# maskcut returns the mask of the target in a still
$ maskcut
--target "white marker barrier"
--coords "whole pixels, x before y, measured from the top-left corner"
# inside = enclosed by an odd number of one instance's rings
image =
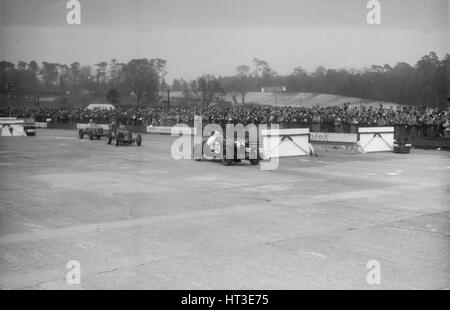
[[[358,135],[358,140],[355,146],[352,151],[359,149],[362,153],[375,152],[393,151],[394,137],[394,127],[371,127],[369,128],[359,128]]]
[[[192,135],[196,133],[196,128],[189,127],[185,127],[179,126],[181,127],[175,126],[174,127],[168,126],[153,126],[149,125],[151,126],[147,126],[146,131],[147,133],[164,134],[168,134],[170,135],[173,131],[177,133],[189,134]]]
[[[265,129],[261,130],[262,146],[262,159],[269,159],[273,157],[283,157],[302,156],[309,155],[314,153],[309,137],[310,137],[309,128],[304,129]]]
[[[77,123],[77,129],[86,129],[89,124],[90,123]],[[110,130],[110,125],[108,124],[95,124],[95,125],[100,127],[104,129],[102,130]]]
[[[24,130],[24,120],[18,120],[14,118],[1,118],[0,121],[0,136],[26,136],[26,134]]]
[[[356,144],[358,140],[358,135],[355,133],[336,133],[316,132],[311,132],[310,135],[310,140],[316,142],[325,142],[346,143],[351,143]]]
[[[35,122],[36,129],[37,128],[47,128],[48,124],[47,126],[47,122]]]

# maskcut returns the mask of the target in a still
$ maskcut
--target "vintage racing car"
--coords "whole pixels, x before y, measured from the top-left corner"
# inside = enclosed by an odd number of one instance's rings
[[[243,160],[248,160],[253,165],[257,165],[261,159],[259,153],[258,143],[255,141],[249,141],[248,137],[244,140],[236,139],[236,138],[230,141],[223,137],[217,132],[216,132],[209,137],[204,137],[202,141],[201,152],[199,149],[199,154],[203,154],[201,159],[193,157],[198,161],[203,159],[210,160],[220,160],[224,166],[229,166],[233,164],[233,162],[240,162]],[[233,158],[227,158],[226,153],[227,146],[233,149]]]
[[[87,127],[83,129],[79,129],[79,133],[78,131],[79,137],[81,139],[83,139],[84,135],[87,135],[91,141],[92,140],[95,138],[100,139],[100,137],[107,136],[107,131],[106,131],[100,126],[93,123],[89,123]]]
[[[24,122],[24,131],[26,134],[26,136],[35,136],[36,134],[36,125],[34,119],[25,119]]]
[[[393,147],[393,152],[396,153],[403,153],[405,154],[410,153],[412,144],[410,142],[408,137],[405,137],[401,138],[397,137],[394,142]]]
[[[137,146],[141,146],[142,142],[142,138],[140,134],[137,134],[135,139],[134,139],[131,131],[128,127],[124,125],[120,125],[109,132],[107,138],[107,144],[111,144],[113,140],[115,141],[115,145],[118,146],[122,144],[123,145],[130,145],[134,143],[136,143]]]

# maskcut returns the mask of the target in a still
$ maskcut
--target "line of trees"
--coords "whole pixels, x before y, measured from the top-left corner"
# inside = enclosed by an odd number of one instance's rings
[[[91,66],[83,66],[76,62],[69,65],[45,62],[39,65],[36,61],[26,62],[20,61],[16,64],[0,60],[0,87],[13,80],[16,96],[26,96],[38,93],[69,94],[76,96],[85,94],[102,95],[111,103],[119,103],[122,97],[132,96],[137,105],[150,105],[163,99],[158,95],[167,89],[182,92],[187,102],[196,102],[206,106],[213,102],[220,102],[226,94],[230,94],[233,102],[245,104],[246,93],[254,91],[260,91],[262,87],[277,86],[286,86],[288,92],[305,92],[333,94],[413,105],[439,106],[444,103],[449,94],[450,68],[450,54],[441,59],[433,52],[419,59],[414,66],[401,61],[393,67],[387,64],[383,66],[376,65],[360,70],[336,69],[327,69],[321,66],[313,72],[307,72],[301,67],[296,67],[290,75],[280,75],[264,60],[256,58],[248,65],[241,65],[236,68],[236,74],[232,76],[216,76],[207,74],[194,80],[175,79],[169,86],[164,79],[166,75],[166,61],[162,59],[133,59],[127,63],[121,63],[114,59],[109,62],[101,62]]]
[[[166,61],[162,59],[133,59],[127,63],[121,63],[114,59],[109,62],[100,62],[92,66],[82,66],[78,61],[68,65],[55,63],[43,62],[39,65],[36,61],[25,62],[20,60],[17,65],[6,61],[0,61],[0,87],[4,87],[8,82],[12,81],[14,86],[14,95],[19,96],[30,96],[38,94],[49,94],[66,96],[103,95],[112,103],[119,103],[122,95],[130,95],[134,96],[137,104],[151,104],[158,100],[160,88],[163,86],[166,73]]]
[[[450,57],[448,53],[441,59],[433,52],[420,58],[414,66],[404,62],[399,62],[393,67],[387,64],[383,66],[376,65],[360,70],[350,69],[327,69],[321,65],[313,72],[309,73],[301,67],[296,67],[290,75],[278,75],[269,65],[266,61],[255,58],[251,64],[237,66],[235,76],[218,77],[217,80],[224,92],[230,94],[235,102],[245,104],[245,97],[248,92],[260,91],[262,87],[275,86],[286,86],[287,92],[301,92],[322,93],[392,102],[409,105],[415,105],[436,106],[445,105],[446,98],[450,96]],[[182,79],[174,79],[171,89],[186,92],[191,88],[189,83]]]

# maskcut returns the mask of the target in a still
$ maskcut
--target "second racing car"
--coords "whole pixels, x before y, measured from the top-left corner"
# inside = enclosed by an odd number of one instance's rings
[[[108,131],[103,129],[103,127],[96,124],[91,120],[90,121],[87,125],[86,128],[80,128],[78,134],[80,139],[82,139],[86,135],[88,136],[91,141],[95,138],[99,139],[104,136],[107,136],[108,132]]]
[[[108,144],[112,144],[113,139],[114,140],[116,146],[123,145],[130,145],[136,143],[137,146],[141,146],[142,142],[142,138],[140,134],[136,134],[136,138],[134,138],[132,133],[131,131],[127,126],[123,125],[119,125],[118,127],[112,129],[108,134],[107,138],[107,142]]]

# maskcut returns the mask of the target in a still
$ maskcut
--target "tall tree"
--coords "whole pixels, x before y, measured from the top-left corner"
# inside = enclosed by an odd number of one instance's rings
[[[171,89],[174,91],[182,91],[183,89],[182,85],[180,81],[181,80],[175,79],[174,79],[172,83],[172,85]]]
[[[78,89],[80,85],[80,77],[81,69],[80,64],[79,62],[75,62],[71,64],[69,69],[70,79],[70,88],[72,93],[75,93]]]
[[[207,74],[191,82],[191,89],[194,94],[201,102],[203,107],[206,108],[213,102],[222,101],[225,92],[222,86],[219,81],[215,76]]]
[[[144,59],[134,59],[127,63],[124,69],[125,70],[126,80],[129,87],[135,95],[136,99],[137,105],[140,105],[145,94],[149,103],[153,100],[158,97],[159,81],[159,77],[157,72],[153,65],[154,64],[147,59],[143,58]]]
[[[47,91],[49,91],[53,90],[58,80],[58,68],[57,64],[53,63],[45,62],[45,60],[42,64],[40,74],[41,74],[44,85]]]
[[[237,80],[236,91],[240,94],[241,98],[241,102],[244,106],[245,102],[245,99],[246,95],[249,91],[251,86],[249,82],[250,82],[250,67],[246,65],[241,65],[236,68],[237,74]]]
[[[102,62],[95,64],[96,68],[96,75],[95,75],[97,87],[98,87],[98,90],[104,85],[106,84],[106,76],[108,63],[103,61],[104,62]]]

